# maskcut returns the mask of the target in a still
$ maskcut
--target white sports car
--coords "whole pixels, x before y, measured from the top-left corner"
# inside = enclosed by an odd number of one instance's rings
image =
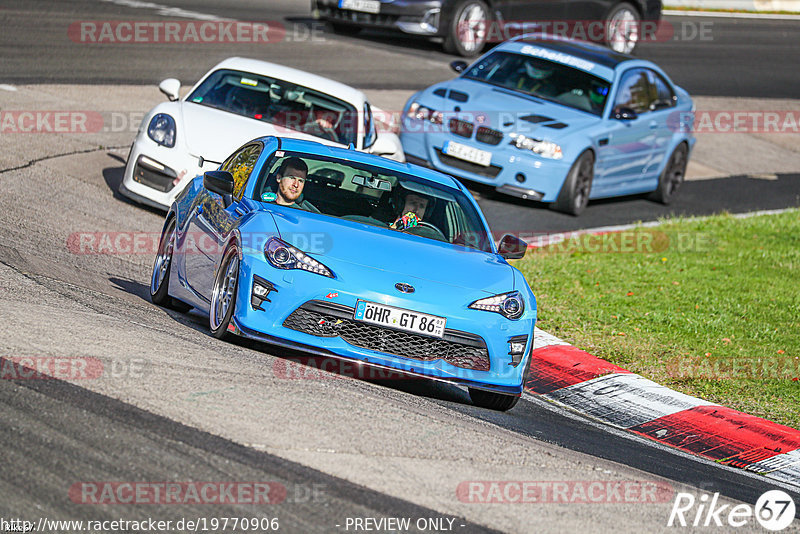
[[[210,69],[183,99],[179,98],[180,82],[172,78],[162,81],[158,88],[171,100],[154,107],[142,122],[129,154],[120,193],[136,201],[160,208],[168,208],[174,199],[195,176],[216,168],[233,151],[251,139],[271,135],[312,140],[335,146],[350,147],[404,162],[402,146],[397,135],[377,126],[371,107],[363,93],[347,85],[319,76],[284,66],[252,59],[228,58]]]

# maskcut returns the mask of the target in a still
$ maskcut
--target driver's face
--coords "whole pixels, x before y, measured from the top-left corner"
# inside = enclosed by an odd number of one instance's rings
[[[408,194],[406,198],[402,214],[405,214],[409,212],[414,212],[420,220],[423,218],[428,204],[428,199],[416,194]]]
[[[279,194],[278,203],[285,204],[292,204],[299,198],[303,191],[307,172],[289,167],[287,167],[284,174],[280,178],[278,182],[279,188]]]

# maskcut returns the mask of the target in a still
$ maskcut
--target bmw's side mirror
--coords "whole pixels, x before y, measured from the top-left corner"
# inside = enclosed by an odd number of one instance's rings
[[[636,112],[633,109],[626,107],[621,106],[614,109],[612,113],[612,118],[619,120],[626,121],[635,120],[638,116]]]
[[[205,189],[218,194],[222,196],[225,207],[231,204],[232,200],[232,195],[234,188],[234,180],[232,174],[227,171],[208,171],[204,173],[203,185]]]
[[[468,65],[465,61],[457,60],[450,63],[450,66],[452,70],[459,74],[463,72],[467,69]]]
[[[522,259],[527,251],[528,244],[519,238],[511,234],[505,234],[498,244],[498,254],[505,259]]]
[[[178,100],[179,96],[180,87],[181,87],[180,81],[174,78],[169,78],[162,81],[159,85],[159,89],[162,93],[166,95],[170,101],[174,101]]]

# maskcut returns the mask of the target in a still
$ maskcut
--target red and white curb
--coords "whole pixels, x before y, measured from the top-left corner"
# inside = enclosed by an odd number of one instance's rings
[[[540,396],[607,424],[722,464],[743,469],[800,488],[800,430],[782,425],[675,391],[594,356],[536,328],[530,373],[525,388],[528,393]]]

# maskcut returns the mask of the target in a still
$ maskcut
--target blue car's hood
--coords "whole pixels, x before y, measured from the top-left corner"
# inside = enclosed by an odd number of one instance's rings
[[[323,262],[335,272],[338,264],[344,263],[374,270],[384,271],[399,279],[412,277],[445,285],[484,291],[490,294],[505,292],[514,289],[513,269],[495,254],[481,252],[391,230],[315,214],[299,211],[297,216],[283,212],[272,212],[281,238]]]
[[[425,90],[421,102],[445,113],[449,116],[458,116],[457,107],[463,115],[465,119],[506,133],[515,132],[542,138],[560,138],[600,121],[600,117],[545,100],[530,98],[514,91],[471,80],[460,78],[435,85]],[[450,95],[456,94],[457,98],[438,96],[436,92],[442,95],[442,88]],[[480,123],[480,116],[484,117],[484,122]]]

